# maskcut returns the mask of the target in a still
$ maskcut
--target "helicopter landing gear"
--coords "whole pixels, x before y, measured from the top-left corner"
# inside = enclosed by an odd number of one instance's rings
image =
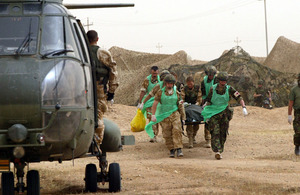
[[[121,180],[120,167],[118,163],[111,163],[109,166],[109,192],[117,192],[121,190]]]
[[[28,170],[27,177],[27,194],[38,195],[40,194],[40,183],[39,172],[35,170],[30,170],[29,172]]]
[[[96,192],[97,190],[97,169],[95,164],[88,164],[87,166],[86,164],[85,177],[85,187],[86,191],[92,192]]]
[[[10,172],[3,172],[1,176],[1,188],[2,194],[13,195],[14,195],[14,177],[13,172],[9,171]]]
[[[94,143],[92,143],[92,147],[98,149],[97,153],[95,153],[97,158],[99,161],[100,172],[97,172],[97,169],[95,164],[90,164],[86,165],[85,176],[85,187],[86,191],[92,192],[96,192],[97,190],[97,182],[101,182],[104,186],[105,182],[109,182],[109,192],[117,192],[121,190],[121,180],[120,167],[118,163],[111,163],[108,170],[108,163],[106,159],[106,153],[101,151],[98,145]]]
[[[31,170],[27,172],[27,187],[25,187],[25,183],[23,181],[24,175],[24,169],[27,163],[17,162],[14,165],[17,171],[16,173],[17,179],[16,187],[14,187],[14,176],[13,172],[9,171],[10,172],[3,172],[1,176],[1,191],[3,195],[14,195],[16,190],[18,194],[22,194],[25,190],[27,190],[27,194],[34,195],[40,195],[40,183],[39,172],[35,170]]]

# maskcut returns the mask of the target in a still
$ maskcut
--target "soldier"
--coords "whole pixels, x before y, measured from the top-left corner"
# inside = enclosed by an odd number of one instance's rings
[[[152,66],[151,69],[151,74],[147,76],[142,85],[141,91],[140,94],[139,102],[137,107],[144,111],[143,113],[145,114],[145,112],[147,117],[151,122],[151,108],[154,101],[154,99],[151,100],[151,102],[148,102],[149,107],[148,105],[147,107],[142,104],[143,100],[147,97],[149,93],[155,86],[157,84],[160,82],[160,78],[158,74],[159,73],[158,68],[157,66]],[[157,136],[158,132],[158,124],[156,124],[153,126],[153,130]],[[156,137],[150,139],[150,142],[154,142],[156,141]]]
[[[163,136],[167,147],[170,151],[170,157],[173,158],[175,157],[175,152],[177,152],[177,157],[183,157],[182,147],[183,149],[182,138],[182,131],[181,122],[185,120],[185,114],[184,107],[180,98],[180,93],[176,90],[176,86],[174,85],[176,81],[173,75],[168,74],[164,80],[166,86],[161,89],[157,92],[155,96],[155,100],[152,107],[152,112],[151,121],[145,128],[150,137],[154,137],[153,131],[151,129],[153,124],[160,122],[162,129]]]
[[[230,96],[240,103],[243,108],[243,112],[245,116],[248,114],[246,109],[245,104],[239,92],[229,85],[225,84],[227,83],[228,76],[227,72],[220,72],[217,77],[219,83],[212,86],[207,97],[207,105],[202,112],[202,116],[204,117],[204,122],[208,123],[208,127],[212,136],[211,145],[212,145],[212,149],[215,153],[215,158],[219,160],[223,158],[221,154],[224,150],[224,146],[228,132],[229,125],[229,121],[232,119],[233,111],[229,106],[228,101],[229,103]]]
[[[178,91],[181,92],[184,86],[184,84],[178,81],[178,77],[176,73],[173,71],[171,73],[174,77],[176,81],[175,85]]]
[[[266,104],[270,105],[271,99],[271,95],[270,91],[266,90],[263,86],[263,80],[259,80],[258,82],[258,86],[255,90],[255,92],[253,96],[254,98],[254,105],[260,107],[264,107],[268,108],[269,107],[264,105]]]
[[[215,84],[217,83],[215,76],[217,72],[216,68],[213,66],[208,66],[205,71],[205,73],[206,75],[201,83],[202,101],[202,106],[205,106],[206,100],[207,102],[207,97],[209,93],[210,88]],[[204,147],[209,148],[211,147],[210,141],[211,143],[211,136],[208,127],[207,123],[205,123],[204,126],[204,133],[205,141]]]
[[[188,76],[186,80],[187,85],[185,86],[181,92],[182,100],[185,102],[192,104],[200,105],[202,102],[202,94],[200,88],[200,86],[196,85],[194,85],[194,80],[192,76]],[[189,141],[189,145],[188,146],[189,148],[193,148],[194,141],[198,130],[199,128],[199,124],[193,124],[191,125],[187,125],[187,127],[186,129]]]
[[[288,123],[290,124],[293,122],[294,136],[295,153],[298,157],[300,154],[300,72],[298,75],[298,85],[294,86],[291,91],[289,95],[288,115]],[[293,121],[292,116],[292,111],[294,108],[294,121]]]
[[[118,86],[117,77],[117,71],[116,62],[112,58],[110,52],[102,49],[97,45],[98,40],[99,40],[97,32],[93,30],[87,31],[87,36],[89,40],[92,57],[93,63],[95,66],[97,86],[97,96],[98,122],[98,126],[95,130],[95,132],[98,144],[101,144],[103,139],[104,129],[103,116],[107,109],[107,101],[113,103],[114,93]],[[108,84],[108,90],[106,89]]]
[[[140,105],[139,107],[144,113],[146,110],[146,108],[152,107],[154,101],[154,97],[157,92],[165,86],[164,79],[168,74],[170,74],[168,70],[163,70],[160,75],[160,82],[153,87],[153,88],[146,97]],[[154,131],[154,135],[156,135],[149,141],[152,142],[157,142],[157,137],[159,132],[159,128],[157,128],[157,131]]]

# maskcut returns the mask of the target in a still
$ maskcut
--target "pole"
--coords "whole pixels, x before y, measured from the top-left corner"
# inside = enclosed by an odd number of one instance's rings
[[[267,17],[266,4],[266,0],[264,0],[264,5],[265,19],[265,26],[266,40],[266,45],[267,57],[269,53],[268,48],[268,38],[267,23]]]
[[[158,48],[158,52],[160,55],[160,49],[164,46],[160,45],[160,43],[158,43],[158,45],[155,47]]]

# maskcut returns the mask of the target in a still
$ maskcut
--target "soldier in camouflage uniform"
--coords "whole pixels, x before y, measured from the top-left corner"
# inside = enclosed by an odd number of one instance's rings
[[[209,93],[210,88],[215,84],[217,83],[215,76],[217,72],[216,68],[213,66],[208,66],[205,71],[205,73],[206,75],[201,83],[202,101],[201,105],[204,106],[207,101],[207,97]],[[204,128],[204,137],[206,142],[204,145],[204,147],[209,148],[211,147],[211,143],[210,145],[211,139],[211,135],[209,131],[207,123],[205,123]]]
[[[154,98],[151,103],[149,102],[147,107],[142,104],[142,103],[152,89],[160,82],[159,71],[157,66],[152,66],[151,69],[151,74],[147,76],[142,85],[141,91],[140,94],[139,102],[137,107],[141,109],[144,112],[142,113],[146,113],[147,118],[151,121],[151,108],[154,101]],[[153,127],[154,134],[157,135],[159,130],[158,128],[158,124],[155,124]],[[150,139],[150,142],[154,142],[156,141],[156,137]]]
[[[263,86],[263,80],[259,80],[258,82],[258,86],[255,90],[255,92],[253,96],[254,98],[254,105],[260,107],[265,107],[265,102],[263,101],[268,100],[270,103],[271,99],[271,95],[270,91],[266,90]]]
[[[176,89],[174,85],[176,81],[173,75],[168,74],[164,80],[166,86],[161,89],[157,92],[155,96],[155,100],[152,107],[152,113],[156,113],[151,116],[151,121],[145,128],[150,137],[154,136],[152,129],[152,124],[159,123],[161,124],[163,136],[167,147],[170,151],[170,157],[173,158],[175,157],[175,153],[177,150],[177,157],[183,157],[182,147],[183,149],[182,138],[182,131],[181,122],[186,119],[185,112],[182,100],[180,98],[180,93]]]
[[[293,122],[294,135],[295,154],[298,156],[300,155],[300,72],[298,75],[298,85],[297,85],[294,87],[292,89],[289,95],[288,117],[288,121],[290,125]],[[292,111],[294,108],[294,121],[293,121],[292,116]]]
[[[163,70],[160,75],[160,82],[156,84],[154,88],[150,91],[148,95],[143,101],[140,107],[142,110],[144,107],[144,106],[149,99],[154,98],[156,93],[165,86],[164,80],[165,76],[166,76],[171,73],[167,70]]]
[[[192,76],[188,76],[186,80],[187,85],[185,86],[181,92],[181,96],[183,101],[188,103],[193,104],[200,105],[202,102],[202,94],[200,88],[200,86],[196,85],[194,85],[194,80]],[[187,125],[186,129],[188,138],[189,139],[189,143],[188,147],[191,148],[193,148],[194,141],[198,130],[199,128],[199,124],[194,124],[192,125]]]
[[[164,79],[168,74],[170,74],[168,70],[163,70],[160,75],[160,82],[156,84],[146,97],[143,101],[139,106],[140,109],[144,112],[145,112],[145,108],[151,108],[153,104],[155,95],[157,92],[165,86]],[[154,135],[155,135],[151,140],[150,138],[150,142],[157,142],[157,137],[159,132],[159,128],[158,128],[154,130]]]
[[[245,104],[241,96],[238,91],[237,91],[232,87],[226,84],[227,82],[228,76],[227,72],[221,72],[217,75],[218,83],[212,86],[207,97],[207,105],[201,113],[208,126],[212,136],[211,145],[212,145],[212,149],[215,153],[215,158],[219,160],[223,158],[221,154],[224,150],[224,146],[228,132],[229,122],[232,118],[233,114],[233,110],[230,108],[228,103],[230,99],[230,96],[240,103],[243,108],[244,115],[248,114],[246,109]]]
[[[173,71],[171,73],[174,77],[176,81],[175,85],[178,91],[181,92],[184,86],[184,84],[178,81],[178,77],[176,73]]]
[[[117,80],[117,68],[116,63],[113,59],[109,51],[104,50],[100,48],[97,44],[98,40],[99,40],[97,32],[93,30],[87,31],[87,36],[89,40],[92,58],[93,62],[96,73],[97,89],[97,96],[98,124],[95,130],[96,139],[99,144],[101,144],[103,139],[104,131],[103,115],[108,109],[107,105],[107,101],[113,103],[114,93],[119,84]],[[106,88],[108,84],[108,89]]]

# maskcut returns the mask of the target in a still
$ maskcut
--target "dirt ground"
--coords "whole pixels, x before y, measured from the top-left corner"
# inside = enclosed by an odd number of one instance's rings
[[[234,116],[231,122],[222,160],[215,160],[213,150],[203,147],[204,141],[203,129],[205,125],[200,125],[200,129],[196,138],[198,144],[192,149],[187,148],[188,138],[183,138],[184,145],[183,152],[185,157],[172,159],[168,157],[168,152],[161,134],[159,136],[158,143],[150,143],[146,132],[132,133],[130,129],[130,122],[136,112],[136,107],[127,106],[115,104],[105,116],[116,122],[124,135],[134,135],[137,143],[132,146],[124,146],[123,151],[108,154],[108,163],[118,162],[121,168],[122,182],[122,191],[117,194],[220,194],[300,194],[300,159],[294,155],[293,134],[292,126],[287,123],[287,107],[270,110],[254,107],[247,107],[250,114],[244,118],[241,108],[235,107]],[[85,165],[89,163],[97,163],[95,157],[76,159],[74,167],[70,160],[61,164],[54,162],[45,162],[37,164],[31,164],[31,169],[36,169],[40,171],[42,194],[92,194],[84,191],[84,175]],[[108,185],[99,184],[97,194],[107,193]]]

